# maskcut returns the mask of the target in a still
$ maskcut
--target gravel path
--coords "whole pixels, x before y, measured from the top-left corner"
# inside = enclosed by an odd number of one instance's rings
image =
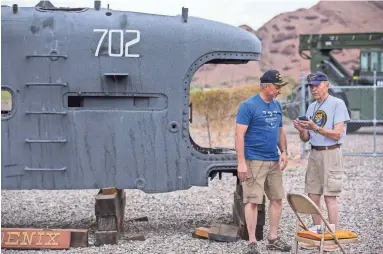
[[[208,226],[214,222],[227,223],[232,223],[232,214],[233,192],[235,188],[235,178],[229,175],[224,175],[222,180],[214,179],[206,188],[194,187],[189,190],[158,194],[146,194],[137,190],[126,190],[125,231],[118,245],[98,247],[93,247],[95,222],[94,207],[94,200],[97,190],[72,191],[11,191],[3,190],[1,194],[1,204],[2,214],[1,223],[2,227],[9,227],[90,228],[89,240],[90,248],[71,249],[67,251],[26,251],[2,250],[2,253],[156,253],[241,253],[247,242],[240,240],[234,243],[221,243],[191,238],[191,234],[197,226]],[[361,157],[344,157],[346,172],[345,190],[340,200],[340,227],[356,232],[361,237],[362,243],[345,246],[347,253],[383,253],[383,243],[380,238],[383,233],[383,186],[381,182],[383,178],[383,158]],[[296,134],[290,125],[287,129],[291,161],[284,177],[286,191],[292,191],[303,194],[305,161],[299,161],[299,144],[296,140]],[[291,209],[284,199],[280,231],[284,239],[292,243],[295,224],[295,219]],[[352,135],[352,141],[355,145],[362,144],[369,132],[362,135]],[[142,234],[146,236],[146,241],[128,241],[124,239],[136,234]],[[148,216],[150,222],[128,222],[129,218]],[[264,240],[261,244],[262,253],[279,253],[266,251]],[[300,250],[300,253],[318,253],[314,251]],[[378,142],[378,148],[382,151],[382,142]],[[266,239],[268,220],[264,232]],[[370,142],[366,148],[371,149]]]

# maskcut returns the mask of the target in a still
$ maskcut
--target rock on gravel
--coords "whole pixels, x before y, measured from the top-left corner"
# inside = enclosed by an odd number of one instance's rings
[[[233,223],[232,213],[233,193],[235,186],[235,178],[229,175],[224,175],[222,180],[215,179],[209,183],[209,187],[193,187],[188,190],[157,194],[146,194],[138,190],[125,190],[127,195],[124,228],[124,232],[118,245],[95,247],[94,242],[95,217],[94,212],[94,198],[98,190],[86,190],[44,191],[40,190],[20,191],[3,190],[1,194],[2,227],[9,227],[90,228],[89,236],[90,246],[86,248],[71,249],[67,251],[28,251],[2,250],[2,253],[179,253],[241,253],[245,248],[246,242],[242,240],[232,243],[213,242],[203,239],[194,239],[191,235],[195,228],[199,226],[208,226],[215,222],[224,223]],[[381,182],[383,178],[383,158],[361,157],[344,157],[344,165],[346,169],[344,192],[339,200],[340,206],[340,227],[356,232],[363,241],[359,244],[345,245],[346,253],[360,253],[373,254],[383,253],[383,243],[381,239],[383,232],[383,186]],[[300,160],[295,157],[290,160],[289,166],[284,175],[285,187],[286,191],[303,193],[304,175],[306,164],[305,160]],[[295,220],[293,212],[284,199],[283,206],[283,212],[280,225],[280,235],[286,240],[293,243]],[[296,133],[289,131],[288,135],[290,151],[295,155],[299,154],[299,142],[296,142]],[[127,241],[126,239],[136,234],[142,234],[146,236],[146,241]],[[148,216],[150,222],[128,222],[129,218]],[[262,253],[267,253],[264,240],[260,244]],[[264,234],[266,239],[268,231],[268,222],[267,220]],[[317,253],[317,251],[299,250],[303,253]],[[353,135],[357,145],[359,135]]]

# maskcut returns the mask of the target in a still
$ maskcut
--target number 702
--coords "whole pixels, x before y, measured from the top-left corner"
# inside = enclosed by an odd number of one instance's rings
[[[129,54],[128,48],[133,45],[139,42],[140,40],[140,31],[136,30],[125,30],[125,33],[134,33],[136,34],[136,38],[129,41],[125,43],[125,48],[123,44],[124,40],[124,31],[122,30],[110,29],[112,30],[102,29],[95,29],[92,31],[97,32],[101,32],[103,33],[100,39],[95,52],[95,56],[99,56],[100,47],[103,42],[106,35],[108,34],[108,55],[111,57],[122,57],[125,51],[125,57],[139,57],[139,54]],[[120,34],[119,53],[112,53],[112,37],[113,33]]]

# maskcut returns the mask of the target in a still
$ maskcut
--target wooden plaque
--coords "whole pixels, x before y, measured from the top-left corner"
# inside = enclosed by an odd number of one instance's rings
[[[70,245],[71,237],[71,231],[62,229],[44,229],[22,228],[1,228],[1,248],[18,249],[69,249]]]

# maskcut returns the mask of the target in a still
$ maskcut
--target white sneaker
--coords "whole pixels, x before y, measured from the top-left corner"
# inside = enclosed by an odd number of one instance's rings
[[[317,233],[318,234],[322,233],[322,226],[320,225],[314,225],[310,227],[309,230],[310,231],[314,233]]]

